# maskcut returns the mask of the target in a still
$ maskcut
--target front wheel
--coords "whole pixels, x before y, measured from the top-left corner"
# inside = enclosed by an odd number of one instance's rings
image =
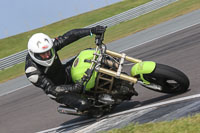
[[[189,80],[187,76],[182,72],[179,70],[169,66],[161,64],[156,64],[156,68],[155,69],[152,73],[143,75],[145,80],[149,81],[152,84],[148,85],[143,85],[147,88],[156,91],[164,93],[174,94],[177,93],[183,93],[187,91],[189,87]]]

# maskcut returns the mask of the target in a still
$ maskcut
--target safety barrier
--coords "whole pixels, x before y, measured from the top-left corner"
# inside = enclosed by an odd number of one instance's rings
[[[93,26],[100,25],[110,27],[126,21],[136,18],[140,16],[148,13],[163,7],[175,2],[179,0],[152,0],[152,1],[145,4],[141,5],[137,7],[124,12],[111,17],[98,22],[85,27],[86,28],[95,27]],[[25,51],[22,51],[4,58],[0,59],[0,70],[2,70],[13,66],[20,63],[24,62],[27,54],[27,50],[23,50]]]

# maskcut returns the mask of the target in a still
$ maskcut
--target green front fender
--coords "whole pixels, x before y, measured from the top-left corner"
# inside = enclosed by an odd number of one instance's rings
[[[143,74],[149,74],[153,72],[156,66],[156,63],[152,61],[143,61],[145,62],[141,62],[134,65],[131,70],[131,76],[141,75],[140,76],[140,77],[145,84],[149,84],[151,83],[147,81],[143,78]]]

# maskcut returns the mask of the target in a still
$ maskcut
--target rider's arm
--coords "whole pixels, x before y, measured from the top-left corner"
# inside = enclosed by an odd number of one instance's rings
[[[91,34],[91,28],[85,28],[81,29],[75,29],[67,32],[63,35],[56,38],[55,37],[54,44],[56,51],[60,50],[61,49],[65,46],[66,46],[71,43],[78,40],[79,39],[83,37],[87,36]]]
[[[102,26],[99,26],[98,24],[98,26],[90,28],[75,29],[70,31],[69,31],[63,35],[58,37],[59,38],[55,38],[54,41],[55,50],[57,51],[61,49],[65,46],[66,46],[71,43],[78,40],[79,39],[86,36],[93,34],[101,34],[105,32],[106,28]]]

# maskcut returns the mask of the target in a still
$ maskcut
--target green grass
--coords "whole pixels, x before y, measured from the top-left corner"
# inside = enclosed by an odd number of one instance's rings
[[[17,77],[18,76],[22,76],[20,75],[24,74],[25,68],[25,63],[20,63],[22,64],[18,64],[14,66],[11,68],[5,69],[7,70],[0,71],[0,83],[3,82],[7,81],[8,79],[12,79]]]
[[[1,58],[16,52],[26,49],[27,42],[29,37],[34,33],[39,32],[43,32],[53,37],[60,35],[69,30],[75,28],[83,27],[93,23],[107,17],[109,17],[129,9],[145,3],[151,0],[127,0],[98,10],[90,12],[77,16],[49,25],[42,28],[38,29],[28,32],[4,39],[0,40],[0,56]],[[190,12],[197,9],[200,9],[200,4],[199,0],[180,0],[175,3],[163,8],[147,14],[132,20],[125,22],[119,24],[107,29],[105,36],[105,40],[104,43],[112,42],[113,41],[150,27],[176,17]],[[76,54],[82,50],[88,47],[94,47],[94,37],[87,37],[78,41],[67,46],[60,51],[59,52],[61,59],[67,58]],[[18,67],[14,67],[1,71],[0,72],[0,82],[6,81],[6,80],[14,78],[17,76],[24,74],[24,65],[23,69]]]
[[[175,120],[169,121],[157,122],[153,123],[139,124],[131,124],[123,128],[119,129],[115,129],[105,132],[106,133],[200,133],[200,114],[195,114],[197,115],[186,117],[185,117]]]

